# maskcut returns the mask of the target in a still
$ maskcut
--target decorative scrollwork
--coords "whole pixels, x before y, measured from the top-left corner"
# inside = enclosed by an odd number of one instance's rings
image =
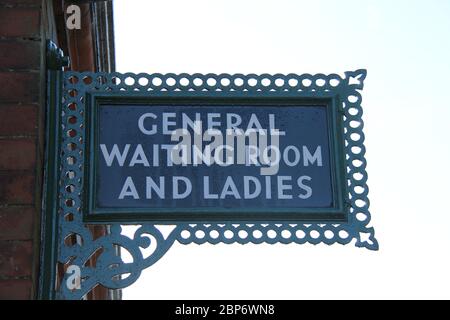
[[[58,261],[62,264],[79,266],[81,282],[67,287],[73,280],[71,273],[66,273],[61,282],[58,297],[62,299],[80,299],[94,287],[100,285],[114,289],[127,287],[138,279],[142,270],[152,265],[166,253],[175,241],[182,244],[225,243],[276,243],[347,244],[354,240],[356,246],[377,251],[378,245],[370,219],[362,113],[360,92],[363,88],[366,70],[346,72],[344,77],[334,74],[298,75],[214,74],[153,74],[70,72],[64,72],[61,121],[63,134],[62,151],[60,155],[61,175],[59,198],[59,244]],[[327,224],[251,223],[177,224],[168,236],[164,237],[157,225],[151,224],[140,225],[131,238],[123,234],[120,224],[110,223],[107,234],[98,238],[94,237],[91,228],[83,223],[81,199],[83,181],[84,121],[86,93],[94,91],[111,92],[159,92],[179,91],[208,93],[221,92],[252,92],[305,94],[312,97],[327,94],[340,96],[342,117],[344,129],[348,192],[349,223]],[[120,250],[129,252],[132,262],[124,262],[119,254]],[[148,249],[152,244],[154,248],[145,258],[141,250]],[[94,267],[88,263],[94,254],[96,258]]]

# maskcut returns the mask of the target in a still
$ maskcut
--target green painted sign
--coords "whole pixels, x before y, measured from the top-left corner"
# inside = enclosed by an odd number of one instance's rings
[[[89,177],[86,181],[85,217],[87,221],[176,221],[206,221],[229,220],[243,221],[262,220],[319,221],[347,221],[347,215],[343,207],[343,166],[344,156],[342,150],[343,134],[334,99],[309,99],[287,98],[270,99],[233,97],[209,97],[199,98],[178,96],[154,98],[134,96],[92,95],[88,126],[86,168]]]

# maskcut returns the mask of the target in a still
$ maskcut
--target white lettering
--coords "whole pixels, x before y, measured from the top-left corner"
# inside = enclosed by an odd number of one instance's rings
[[[298,148],[292,145],[290,145],[286,147],[283,152],[283,157],[285,164],[291,167],[298,165],[298,164],[300,161],[300,152]],[[291,151],[292,150],[294,154],[294,160],[292,161],[289,160],[289,151]]]
[[[226,180],[220,196],[220,199],[224,199],[227,196],[232,196],[236,199],[241,199],[236,186],[231,176],[228,176]]]
[[[286,194],[283,191],[292,190],[292,185],[288,184],[285,184],[285,180],[286,182],[290,182],[292,179],[292,177],[291,176],[279,176],[277,177],[278,187],[278,198],[281,199],[292,199],[292,195]]]
[[[214,194],[210,193],[209,178],[208,176],[204,176],[203,178],[204,184],[204,199],[218,199],[218,194]]]
[[[188,178],[180,176],[174,176],[172,180],[173,180],[173,187],[172,185],[173,193],[173,199],[183,199],[190,195],[190,194],[192,190],[192,184]],[[185,185],[185,191],[182,193],[179,192],[179,182],[183,182]]]
[[[114,144],[110,154],[108,151],[105,144],[100,144],[100,147],[106,163],[108,167],[112,166],[114,159],[117,158],[118,163],[121,168],[123,166],[127,156],[130,146],[130,144],[126,144],[124,149],[122,153],[121,154],[118,147],[117,144]]]
[[[127,177],[121,191],[119,196],[118,199],[124,199],[125,196],[132,196],[134,200],[135,199],[139,199],[139,195],[138,194],[135,186],[133,181],[131,177]]]
[[[252,199],[258,197],[261,192],[261,184],[259,180],[255,177],[251,176],[244,176],[244,199]],[[252,182],[255,190],[252,192],[250,192],[250,182]]]
[[[145,166],[145,167],[149,167],[150,165],[145,154],[141,144],[138,144],[136,148],[132,158],[130,161],[129,166],[132,167],[136,164],[141,164]]]
[[[306,146],[303,146],[303,162],[304,166],[308,166],[310,162],[310,164],[314,164],[314,162],[317,162],[317,166],[321,167],[322,165],[322,157],[321,146],[318,146],[315,151],[313,155],[311,155],[311,154]]]
[[[312,189],[311,187],[304,184],[303,181],[305,180],[310,181],[313,179],[309,176],[302,176],[298,178],[297,183],[300,189],[304,190],[307,193],[303,194],[299,194],[298,197],[302,199],[307,199],[311,197],[312,195]]]
[[[146,135],[152,135],[157,133],[157,129],[155,124],[152,125],[151,130],[147,130],[144,126],[144,121],[147,117],[148,118],[156,119],[157,117],[155,114],[151,113],[146,113],[142,115],[141,116],[138,121],[138,126],[141,132]]]
[[[155,181],[150,177],[146,177],[146,198],[148,199],[152,199],[152,190],[154,190],[160,199],[165,199],[165,178],[163,177],[159,177],[159,185],[157,185]]]
[[[165,111],[162,115],[162,133],[166,135],[168,135],[172,134],[172,130],[168,128],[170,127],[168,126],[175,126],[177,122],[173,121],[169,121],[169,118],[175,118],[177,114],[173,113],[165,113]]]

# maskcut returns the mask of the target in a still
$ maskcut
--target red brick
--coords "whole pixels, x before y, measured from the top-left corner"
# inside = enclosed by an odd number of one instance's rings
[[[0,36],[7,37],[14,37],[37,38],[40,36],[40,15],[41,13],[39,8],[2,8],[0,11]]]
[[[31,280],[23,279],[12,279],[10,280],[0,280],[0,300],[24,300],[31,299],[31,291],[32,285]]]
[[[29,170],[34,168],[36,161],[36,144],[35,139],[24,138],[22,139],[5,139],[0,140],[0,170]]]
[[[0,69],[12,69],[16,70],[25,69],[29,69],[38,70],[40,66],[40,49],[41,43],[38,41],[20,41],[0,40]]]
[[[23,72],[0,72],[0,101],[7,102],[18,102],[29,103],[38,102],[39,94],[39,73]]]
[[[0,274],[4,277],[20,277],[31,276],[32,265],[33,251],[32,241],[0,241]]]
[[[33,204],[34,199],[35,187],[35,179],[34,175],[21,172],[2,172],[0,175],[0,204]]]
[[[32,239],[33,235],[33,225],[34,217],[36,213],[34,208],[30,207],[4,207],[0,209],[0,240],[28,240]]]
[[[14,105],[7,105],[5,106],[0,106],[0,135],[3,136],[31,135],[36,135],[37,125],[38,121],[38,117],[37,106],[29,105],[24,106]]]

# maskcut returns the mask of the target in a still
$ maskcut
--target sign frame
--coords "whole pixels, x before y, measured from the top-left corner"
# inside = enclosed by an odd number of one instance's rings
[[[252,222],[257,221],[274,221],[311,223],[318,222],[329,223],[348,222],[348,215],[345,206],[348,201],[345,196],[347,189],[345,182],[345,157],[343,149],[344,137],[343,121],[341,116],[342,112],[339,108],[339,96],[326,94],[319,95],[289,96],[285,95],[277,96],[265,93],[230,92],[210,92],[200,95],[174,91],[153,94],[152,96],[133,93],[88,93],[86,101],[86,120],[84,169],[86,178],[84,182],[84,221],[91,223],[105,223],[113,221],[137,224],[147,222],[162,224],[171,224],[179,222],[200,222],[204,223],[226,221]],[[153,105],[167,106],[169,112],[171,105],[190,106],[216,106],[225,104],[231,106],[236,105],[248,107],[253,105],[273,107],[278,106],[325,106],[327,115],[328,144],[330,159],[330,169],[333,200],[333,205],[329,208],[316,208],[312,207],[294,208],[285,208],[267,207],[257,208],[186,208],[97,208],[95,204],[97,185],[97,167],[99,156],[98,146],[99,127],[99,109],[101,105],[114,105],[119,108],[124,105],[142,106]]]
[[[174,243],[184,244],[250,244],[339,244],[344,245],[353,244],[357,247],[372,250],[379,249],[369,209],[368,191],[361,100],[366,70],[347,71],[341,75],[335,74],[277,74],[273,75],[265,74],[167,74],[83,72],[62,71],[68,65],[62,51],[49,41],[47,49],[47,85],[46,144],[42,225],[42,246],[39,282],[39,299],[81,299],[98,285],[113,289],[125,288],[135,282],[144,270],[159,261]],[[346,186],[344,207],[348,214],[348,220],[344,222],[254,221],[213,221],[208,223],[175,221],[167,226],[154,221],[147,221],[136,226],[133,234],[124,235],[122,226],[134,222],[104,221],[103,225],[84,221],[85,178],[86,134],[86,121],[89,99],[97,93],[127,97],[137,95],[150,97],[185,96],[205,97],[212,94],[229,98],[238,95],[272,98],[335,98],[337,116],[342,119],[343,137],[345,141],[343,147],[345,175],[343,181]],[[132,261],[124,261],[119,254],[123,249],[132,256]],[[97,227],[105,231],[100,237],[95,231]],[[96,263],[92,266],[91,259],[95,256]]]

